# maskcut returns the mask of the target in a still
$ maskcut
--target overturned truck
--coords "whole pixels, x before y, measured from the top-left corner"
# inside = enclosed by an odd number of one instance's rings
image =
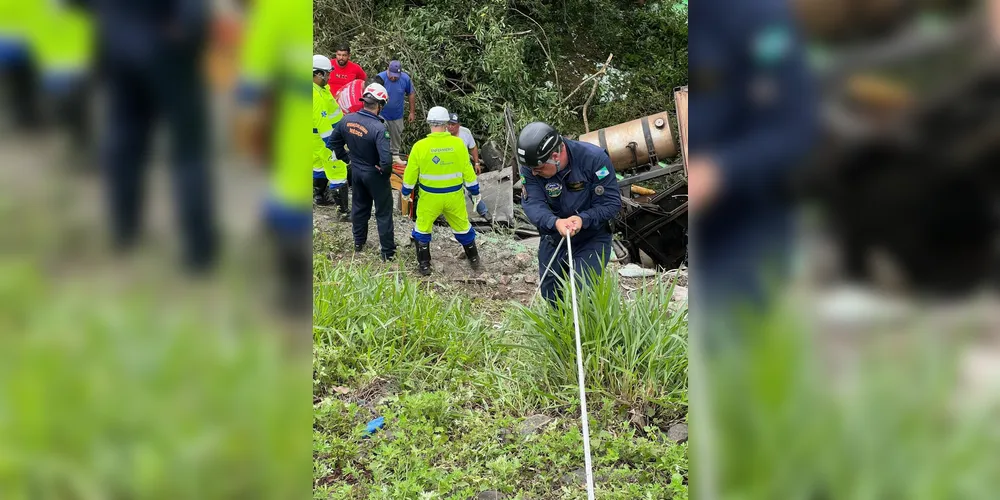
[[[607,152],[618,175],[622,209],[611,225],[616,237],[614,247],[616,259],[624,263],[639,263],[649,267],[677,268],[687,261],[687,186],[685,162],[678,159],[678,149],[667,112],[662,112],[581,135],[578,140],[599,146]],[[675,92],[680,145],[686,146],[687,102],[687,87],[682,87]],[[521,191],[519,182],[514,185],[513,203],[519,203]],[[515,166],[506,173],[516,180],[519,176]],[[519,234],[530,236],[532,231],[520,229]],[[656,190],[644,186],[660,186]]]

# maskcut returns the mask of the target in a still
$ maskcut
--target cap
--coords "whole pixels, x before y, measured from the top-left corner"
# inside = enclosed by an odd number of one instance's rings
[[[460,123],[459,117],[457,113],[450,113],[449,118],[449,123],[456,124]]]
[[[396,77],[400,76],[401,70],[401,64],[398,60],[394,60],[389,63],[387,72],[389,76]]]

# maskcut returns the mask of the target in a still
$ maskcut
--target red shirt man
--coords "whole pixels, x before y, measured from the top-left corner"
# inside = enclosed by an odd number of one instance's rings
[[[329,77],[328,86],[332,95],[336,98],[338,90],[350,83],[356,80],[365,80],[367,76],[363,69],[357,64],[350,60],[350,47],[345,43],[337,47],[336,52],[336,59]]]

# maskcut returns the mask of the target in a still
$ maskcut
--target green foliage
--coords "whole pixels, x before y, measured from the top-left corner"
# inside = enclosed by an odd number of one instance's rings
[[[411,145],[428,131],[422,121],[428,108],[439,104],[462,115],[464,123],[481,139],[491,138],[504,144],[503,108],[508,103],[514,111],[518,128],[533,120],[548,120],[568,136],[583,133],[582,109],[590,92],[590,81],[570,96],[583,79],[597,71],[611,53],[616,54],[611,64],[614,75],[603,80],[588,109],[591,130],[672,108],[673,89],[687,81],[687,35],[686,2],[651,0],[640,6],[630,0],[565,0],[558,2],[496,0],[422,1],[386,0],[361,3],[344,0],[317,0],[314,4],[314,50],[331,56],[337,43],[348,42],[352,46],[352,58],[371,74],[384,71],[390,59],[399,59],[415,83],[418,99],[418,123],[406,128],[405,144]]]
[[[467,499],[492,488],[515,498],[578,499],[583,487],[563,480],[584,464],[575,391],[564,387],[564,364],[575,359],[575,352],[552,368],[545,366],[554,361],[538,349],[546,340],[528,327],[527,316],[541,314],[542,309],[510,309],[501,320],[491,320],[468,298],[439,296],[404,274],[370,264],[318,260],[315,265],[314,390],[316,399],[314,423],[314,498],[360,499],[435,498]],[[631,499],[687,498],[687,445],[670,443],[656,425],[640,428],[630,421],[622,401],[639,398],[643,404],[685,399],[687,386],[676,378],[685,367],[686,313],[663,317],[653,302],[668,299],[669,288],[663,285],[632,302],[606,306],[613,321],[635,321],[637,325],[620,336],[605,329],[611,325],[588,317],[588,328],[606,328],[590,337],[587,349],[610,348],[608,342],[637,342],[635,350],[609,351],[616,359],[596,366],[587,385],[591,403],[592,448],[600,498]],[[525,416],[542,411],[556,416],[555,422],[537,434],[521,438],[516,429]],[[385,428],[369,438],[362,435],[367,421],[377,416],[385,417]],[[599,283],[592,302],[618,286],[612,277]],[[665,342],[651,342],[643,336],[665,333],[675,337]],[[657,390],[646,383],[667,379],[672,384]],[[565,310],[558,310],[559,326],[565,332]],[[641,376],[635,380],[623,371],[635,368]],[[648,359],[654,352],[665,355],[666,361]],[[616,376],[629,382],[604,385]],[[668,376],[647,371],[665,367]],[[663,329],[653,323],[666,320]]]
[[[111,292],[97,280],[51,286],[42,275],[26,271],[7,275],[0,294],[5,299],[17,290],[18,301],[0,300],[0,324],[10,327],[0,334],[0,499],[56,498],[60,499],[291,498],[302,495],[309,420],[308,390],[300,360],[288,360],[279,339],[251,327],[248,334],[219,322],[218,310],[208,321],[202,311],[192,307],[165,307],[164,301],[149,291]]]
[[[673,286],[657,281],[628,301],[624,300],[616,273],[605,273],[599,278],[590,278],[591,286],[579,286],[578,301],[582,348],[585,354],[585,375],[590,386],[603,389],[627,404],[678,402],[687,393],[687,309],[674,313],[668,310]],[[577,378],[576,351],[572,306],[568,292],[554,310],[546,302],[518,309],[518,318],[530,336],[530,346],[540,353],[541,380],[551,388],[575,386]]]

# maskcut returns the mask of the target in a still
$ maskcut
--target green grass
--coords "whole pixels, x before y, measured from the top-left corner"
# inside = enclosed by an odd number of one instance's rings
[[[821,498],[840,499],[911,498],[915,499],[994,498],[1000,489],[1000,423],[996,393],[977,395],[973,405],[959,404],[959,355],[966,344],[963,332],[924,328],[916,318],[916,328],[892,332],[876,331],[855,343],[856,362],[840,372],[829,372],[819,339],[811,335],[797,316],[784,309],[748,327],[745,348],[705,360],[712,381],[707,391],[715,411],[715,425],[709,429],[716,445],[716,483],[723,499]],[[693,413],[694,423],[706,422],[706,412]],[[707,479],[694,473],[693,485]],[[692,441],[700,439],[693,425]]]
[[[573,335],[562,308],[549,312],[560,320],[545,324],[542,304],[526,308],[510,302],[499,319],[468,298],[443,294],[385,266],[369,263],[331,262],[319,257],[315,263],[314,380],[314,498],[470,498],[485,490],[499,490],[510,498],[567,499],[585,496],[582,486],[562,480],[584,465],[574,376],[566,379],[575,357],[556,359]],[[600,498],[642,499],[687,498],[687,445],[667,441],[663,432],[669,422],[683,420],[686,398],[685,369],[686,315],[670,316],[651,306],[670,292],[664,284],[631,303],[618,303],[607,295],[618,286],[611,277],[580,299],[589,307],[602,301],[608,316],[586,315],[582,320],[594,361],[587,364],[594,464]],[[517,429],[525,417],[541,412],[555,419],[538,434],[522,437]],[[376,416],[386,417],[385,430],[364,439],[365,423]],[[616,322],[636,322],[622,332],[613,333]],[[667,354],[667,360],[651,359],[655,354]]]
[[[287,355],[282,340],[249,323],[251,315],[207,317],[193,302],[150,287],[110,283],[95,273],[78,281],[52,283],[28,262],[6,261],[0,281],[0,453],[0,499],[54,499],[299,498],[306,494],[304,484],[307,465],[309,407],[305,401],[309,396],[301,361]]]

